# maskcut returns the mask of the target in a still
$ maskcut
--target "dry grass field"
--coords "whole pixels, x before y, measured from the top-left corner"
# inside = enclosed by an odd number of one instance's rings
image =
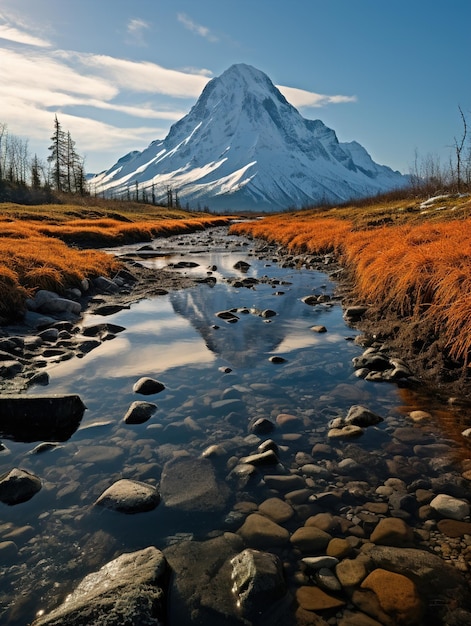
[[[237,224],[231,227],[232,232],[260,237],[281,244],[296,253],[319,254],[333,252],[341,264],[347,270],[357,300],[375,306],[378,317],[392,315],[419,331],[438,334],[443,348],[450,357],[467,365],[470,360],[471,350],[471,197],[454,195],[423,199],[394,200],[320,211],[315,210],[270,216],[258,221]]]
[[[97,249],[101,247],[150,240],[155,237],[196,231],[206,227],[227,223],[228,219],[201,214],[193,214],[179,210],[145,205],[119,204],[110,210],[103,206],[56,205],[29,206],[6,203],[0,205],[0,319],[11,319],[23,311],[26,298],[39,288],[60,292],[64,289],[79,285],[83,278],[101,275],[110,276],[119,269],[119,263],[110,255]]]

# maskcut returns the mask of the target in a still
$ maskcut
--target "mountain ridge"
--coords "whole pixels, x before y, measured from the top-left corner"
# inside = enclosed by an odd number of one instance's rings
[[[153,141],[144,151],[133,151],[122,157],[109,169],[95,176],[90,183],[98,194],[124,197],[138,190],[161,202],[166,200],[168,188],[176,192],[182,205],[205,205],[216,211],[274,211],[328,202],[343,202],[353,198],[376,194],[406,185],[409,178],[386,166],[376,164],[365,149],[358,142],[340,143],[334,130],[329,128],[320,120],[307,120],[292,106],[264,73],[249,65],[235,64],[218,77],[208,82],[197,101],[188,114],[172,125],[165,139]]]

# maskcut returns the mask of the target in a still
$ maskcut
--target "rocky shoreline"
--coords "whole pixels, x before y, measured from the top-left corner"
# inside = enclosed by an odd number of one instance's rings
[[[230,416],[244,411],[243,397],[248,393],[261,397],[258,409],[250,418],[247,435],[217,437],[198,454],[192,447],[175,454],[166,451],[165,442],[172,443],[172,430],[185,428],[197,433],[199,425],[184,420],[163,431],[160,481],[118,479],[97,497],[91,511],[110,509],[119,516],[149,512],[163,505],[175,513],[197,519],[203,512],[225,517],[222,524],[202,539],[183,533],[160,549],[154,546],[121,555],[93,569],[60,607],[34,620],[34,626],[164,624],[319,626],[393,626],[397,625],[464,626],[471,623],[471,539],[470,498],[471,460],[455,462],[456,442],[440,439],[429,412],[411,411],[405,420],[395,415],[379,415],[353,400],[346,415],[333,415],[325,426],[311,424],[310,415],[287,411],[265,414],[269,385],[248,381],[246,386],[234,386],[212,396],[211,411]],[[42,371],[49,363],[82,356],[125,330],[107,322],[105,316],[143,298],[202,282],[173,270],[154,272],[128,260],[126,268],[111,281],[104,279],[58,304],[59,298],[50,296],[50,305],[30,303],[28,318],[37,325],[34,333],[20,325],[3,329],[0,392],[5,395],[49,382]],[[347,284],[340,284],[338,297],[345,301],[345,317],[354,325],[365,323],[364,354],[353,364],[358,377],[380,384],[421,385],[422,378],[408,361],[397,356],[387,338],[378,341],[365,308],[347,298]],[[298,257],[261,243],[253,254],[295,267],[302,265],[328,272],[341,281],[341,271],[331,257]],[[39,486],[35,476],[20,474],[20,469],[0,478],[0,496],[19,483],[34,496]],[[153,403],[138,400],[123,419],[129,428],[150,418]],[[0,550],[5,562],[14,561],[19,539],[8,535],[8,529],[0,534]],[[85,307],[105,320],[84,329],[79,318]],[[143,381],[136,381],[135,393],[151,396],[162,390],[157,380],[148,394]],[[316,410],[330,412],[332,398],[319,398]],[[325,303],[315,300],[305,305],[321,307]],[[375,442],[366,450],[360,443],[364,440]],[[64,305],[61,312],[46,309]]]

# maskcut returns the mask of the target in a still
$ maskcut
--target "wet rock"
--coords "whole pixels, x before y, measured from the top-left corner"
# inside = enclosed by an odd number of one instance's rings
[[[353,305],[355,306],[350,306],[345,309],[343,316],[347,323],[354,323],[360,321],[368,310],[366,306],[358,305]]]
[[[296,475],[266,475],[264,478],[265,484],[270,488],[278,490],[278,491],[287,492],[306,487],[304,479],[300,476]]]
[[[442,519],[437,523],[438,530],[447,536],[453,538],[461,537],[465,535],[471,535],[471,523],[449,519]]]
[[[102,293],[116,293],[119,291],[119,287],[117,283],[110,279],[101,275],[93,280],[93,284],[96,289]]]
[[[400,547],[411,546],[413,545],[413,531],[411,527],[407,525],[405,521],[401,519],[392,517],[381,519],[370,536],[370,542],[378,544]]]
[[[0,501],[9,505],[15,505],[30,500],[37,492],[41,490],[42,484],[40,479],[35,475],[25,470],[18,468],[14,468],[0,476]]]
[[[344,559],[336,566],[335,571],[338,578],[344,588],[352,590],[358,586],[363,581],[367,574],[366,564],[367,559],[360,557],[353,559]]]
[[[279,460],[275,451],[270,449],[264,452],[258,453],[241,458],[240,461],[241,464],[248,464],[256,466],[275,465],[279,464]]]
[[[331,569],[335,567],[340,561],[336,558],[328,555],[323,555],[325,556],[305,557],[302,560],[303,564],[310,570],[316,571],[325,568]]]
[[[214,469],[210,460],[185,456],[175,458],[165,463],[162,473],[160,490],[162,498],[166,507],[178,511],[207,513],[223,511],[229,496],[229,488],[217,479]]]
[[[59,441],[66,441],[77,430],[86,407],[78,395],[53,395],[47,396],[31,395],[27,396],[17,395],[0,397],[0,434],[7,438],[17,441],[29,442],[42,440]]]
[[[276,425],[270,420],[266,418],[257,418],[251,422],[249,429],[250,432],[260,435],[267,434],[273,431]]]
[[[363,428],[359,426],[351,424],[349,424],[342,427],[334,427],[329,430],[327,435],[329,439],[348,439],[357,437],[363,435]]]
[[[164,594],[161,586],[167,563],[162,553],[152,546],[136,552],[124,554],[103,566],[100,570],[85,577],[73,592],[66,599],[64,603],[50,613],[33,621],[33,626],[82,626],[90,624],[97,626],[123,626],[123,624],[139,624],[151,626],[161,626],[164,622],[165,613],[164,602]]]
[[[126,413],[123,419],[124,422],[128,424],[140,424],[148,421],[157,409],[156,405],[151,403],[140,401],[136,401],[131,404]]]
[[[27,305],[30,310],[48,314],[70,314],[77,317],[81,311],[81,306],[78,302],[61,297],[57,293],[45,290],[38,290],[35,295],[33,300],[28,300]]]
[[[440,515],[444,517],[462,521],[470,515],[470,506],[468,502],[453,497],[445,494],[439,494],[430,502],[430,506]]]
[[[383,418],[366,408],[360,405],[351,406],[345,419],[345,424],[352,424],[357,426],[366,427],[377,424],[383,421]]]
[[[276,355],[269,357],[269,361],[276,364],[280,364],[286,362],[286,359],[280,356]]]
[[[381,611],[377,614],[375,614],[374,608],[370,602],[368,612],[383,622],[384,619],[383,612],[391,619],[385,623],[394,626],[406,625],[411,626],[421,624],[423,608],[417,589],[413,581],[405,576],[379,568],[368,575],[362,583],[360,588],[371,590],[377,598]],[[355,602],[355,593],[352,600]]]
[[[18,548],[16,544],[12,541],[0,541],[0,562],[4,565],[8,565],[13,563],[17,560],[18,554]]]
[[[300,417],[290,414],[286,413],[282,413],[277,415],[276,419],[276,423],[282,430],[287,431],[297,430],[303,426],[303,421]]]
[[[341,585],[338,579],[335,575],[329,568],[324,567],[315,572],[315,579],[320,588],[328,592],[340,592],[342,589]]]
[[[133,386],[133,391],[140,394],[145,395],[150,395],[154,394],[159,393],[165,389],[164,384],[159,381],[149,377],[141,377]]]
[[[233,268],[242,272],[247,272],[250,267],[250,265],[249,263],[242,260],[238,261],[233,265]]]
[[[238,322],[239,318],[236,314],[231,311],[220,311],[215,314],[219,319],[222,319],[229,323],[233,323]]]
[[[95,505],[100,506],[117,511],[130,514],[144,512],[152,510],[160,503],[160,496],[158,490],[153,486],[137,481],[125,479],[121,479],[116,482],[110,487],[96,500]]]
[[[300,586],[296,592],[296,597],[297,601],[302,608],[308,611],[324,611],[330,609],[340,608],[347,603],[343,600],[327,593],[318,587],[310,586]]]
[[[289,532],[284,528],[280,526],[266,517],[256,513],[248,515],[242,527],[236,532],[241,536],[248,546],[260,549],[286,545],[289,539]]]
[[[231,559],[233,587],[236,594],[243,618],[260,620],[260,615],[272,604],[279,600],[285,593],[286,589],[281,562],[277,556],[273,554],[248,548]]]
[[[321,333],[325,333],[327,332],[327,328],[325,326],[321,325],[315,325],[310,328],[311,331],[321,334]]]
[[[291,544],[303,553],[318,552],[325,550],[332,537],[327,533],[316,527],[308,527],[304,526],[296,530],[290,538]]]
[[[119,333],[124,331],[125,327],[118,325],[110,323],[100,323],[89,326],[82,328],[82,335],[89,337],[98,337],[103,340],[105,340],[110,337],[110,335],[114,336]]]
[[[236,598],[232,590],[232,571],[231,560],[245,548],[240,537],[232,533],[224,533],[224,535],[204,541],[180,540],[163,551],[172,572],[169,593],[168,619],[166,623],[178,625],[191,624],[226,624],[233,626],[241,623],[240,611],[237,606]]]
[[[261,503],[259,507],[259,512],[268,517],[273,521],[277,523],[282,523],[287,521],[293,517],[294,511],[291,505],[282,499],[274,497],[276,498],[270,498]]]

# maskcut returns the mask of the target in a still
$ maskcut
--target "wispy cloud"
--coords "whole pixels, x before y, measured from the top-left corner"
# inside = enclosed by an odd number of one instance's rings
[[[46,48],[51,46],[50,42],[33,34],[25,27],[17,22],[12,24],[10,20],[4,14],[0,14],[0,40],[5,40],[30,46],[41,47]]]
[[[295,88],[277,85],[277,87],[290,103],[297,108],[322,107],[330,104],[349,103],[356,102],[357,100],[356,96],[330,95],[326,95]]]
[[[128,37],[127,41],[134,44],[142,46],[147,45],[144,38],[145,32],[149,30],[151,24],[139,18],[130,19],[127,25],[127,33]]]
[[[178,13],[177,16],[178,21],[188,30],[206,39],[212,43],[215,43],[219,41],[219,38],[212,33],[209,28],[201,25],[196,22],[184,13]]]

